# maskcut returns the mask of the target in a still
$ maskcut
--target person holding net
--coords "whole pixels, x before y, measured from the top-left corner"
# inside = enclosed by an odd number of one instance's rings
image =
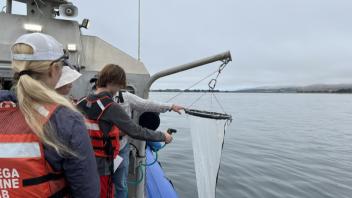
[[[172,136],[166,132],[154,131],[142,127],[134,123],[129,116],[120,105],[113,100],[113,96],[117,91],[126,86],[126,75],[124,71],[120,66],[112,64],[107,64],[102,70],[97,81],[95,92],[78,102],[77,106],[85,116],[88,129],[90,133],[92,144],[94,149],[99,172],[101,180],[101,197],[113,197],[113,192],[112,177],[118,165],[114,165],[114,161],[121,161],[119,154],[122,137],[127,135],[136,139],[170,143],[172,140]],[[116,196],[120,197],[122,196],[116,193]]]

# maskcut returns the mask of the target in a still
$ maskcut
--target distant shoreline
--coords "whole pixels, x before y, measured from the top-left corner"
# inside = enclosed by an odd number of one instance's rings
[[[195,93],[202,93],[206,92],[221,93],[283,93],[302,94],[306,93],[309,94],[322,94],[320,93],[329,94],[352,94],[352,89],[342,89],[336,90],[318,91],[302,91],[298,90],[296,91],[288,90],[290,91],[279,89],[281,90],[257,90],[255,89],[251,90],[252,89],[244,90],[212,90],[212,91],[200,89],[191,90],[171,89],[158,89],[156,90],[150,90],[150,92],[176,92]]]

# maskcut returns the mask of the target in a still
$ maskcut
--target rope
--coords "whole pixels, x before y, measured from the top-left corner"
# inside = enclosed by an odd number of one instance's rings
[[[192,105],[193,107],[193,103],[194,104],[202,98],[207,92],[205,92],[201,95],[195,100],[191,103],[192,104],[188,106],[189,109]]]
[[[223,63],[220,65],[218,70],[217,71],[218,73],[216,77],[211,80],[208,84],[209,88],[209,90],[214,90],[215,86],[216,86],[217,80],[221,72],[229,62],[230,60],[231,59],[227,59],[222,61]]]
[[[1,11],[2,13],[6,11],[3,10],[7,7],[6,5],[2,7]]]
[[[140,184],[143,181],[144,175],[143,167],[146,167],[154,165],[158,160],[158,151],[159,151],[165,147],[166,145],[165,143],[161,148],[155,151],[151,151],[155,153],[155,160],[152,162],[148,164],[141,163],[137,166],[137,170],[138,169],[141,176],[138,180],[132,181],[128,181],[128,183],[136,186]]]
[[[46,3],[44,1],[40,0],[39,0],[42,4],[46,6]]]
[[[143,166],[148,167],[146,166],[151,166],[157,162],[158,160],[158,152],[160,149],[157,151],[155,151],[155,160],[152,162],[148,164],[147,163],[145,164],[142,163],[139,165]]]
[[[223,107],[219,101],[215,94],[213,94],[214,97],[217,102],[224,113],[226,113]]]
[[[144,177],[143,169],[141,165],[141,163],[138,167],[137,165],[137,169],[138,169],[140,174],[140,178],[138,180],[132,181],[127,181],[127,183],[131,184],[136,186],[142,182]]]
[[[218,78],[222,71],[230,61],[230,59],[226,59],[222,61],[222,63],[217,70],[206,77],[207,78],[217,72],[217,73],[216,77],[210,80],[208,84],[209,89],[208,92],[205,92],[199,97],[191,103],[192,104],[187,107],[189,108],[194,104],[200,100],[203,96],[209,92],[211,92],[212,96],[216,99],[216,101],[224,113],[225,113],[225,111],[223,107],[220,103],[218,99],[216,97],[214,93],[214,90],[216,86]],[[204,78],[200,81],[203,81],[206,78]],[[184,93],[182,92],[177,95]],[[199,80],[199,82],[197,84],[200,82]],[[174,96],[173,98],[175,98]]]
[[[35,3],[37,8],[41,15],[44,15],[43,11],[40,9],[38,4],[36,0],[34,0]]]
[[[182,94],[186,91],[190,89],[198,84],[204,80],[208,78],[217,72],[219,71],[217,70],[213,72],[202,79],[198,81],[186,89],[180,92],[179,93],[172,97],[168,100],[165,102],[169,102],[175,98]]]
[[[226,66],[229,63],[230,59],[225,59],[227,60],[221,61],[223,62],[219,67],[217,76],[211,80],[210,81],[208,84],[209,88],[209,93],[210,91],[212,95],[215,99],[217,103],[220,107],[224,113],[226,113],[223,107],[214,93],[214,91],[213,91],[216,85],[218,78],[222,71]]]
[[[161,147],[158,151],[164,148],[167,144],[165,144],[162,146]]]

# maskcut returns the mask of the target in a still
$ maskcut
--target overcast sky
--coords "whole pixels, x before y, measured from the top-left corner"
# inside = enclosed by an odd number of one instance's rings
[[[352,0],[182,0],[141,0],[142,35],[141,40],[141,58],[151,74],[166,68],[189,62],[194,60],[230,50],[233,60],[220,75],[217,89],[236,89],[246,87],[292,85],[303,85],[321,83],[352,83]],[[89,18],[91,22],[90,30],[83,30],[84,34],[96,35],[131,55],[137,58],[137,36],[138,0],[120,0],[82,1],[74,0],[74,4],[79,7],[79,15],[77,19]],[[154,83],[152,89],[163,88],[186,88],[216,69],[220,63],[218,62],[201,68],[168,77]],[[207,80],[195,88],[207,88]]]

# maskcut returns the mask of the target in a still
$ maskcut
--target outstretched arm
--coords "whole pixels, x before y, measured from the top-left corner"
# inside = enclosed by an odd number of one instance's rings
[[[123,95],[124,99],[125,97],[126,102],[129,102],[130,105],[133,110],[136,110],[142,112],[147,112],[145,111],[154,112],[158,112],[163,113],[169,110],[170,111],[172,110],[180,114],[180,110],[185,109],[181,106],[167,103],[162,103],[144,99],[136,95],[132,94],[128,92],[124,92]]]
[[[165,133],[159,131],[155,131],[144,128],[136,124],[127,114],[120,105],[119,105],[115,103],[109,107],[104,113],[101,118],[101,120],[104,120],[108,122],[114,123],[115,125],[129,136],[133,138],[141,140],[158,141],[164,141],[167,143],[171,142],[172,139],[170,135],[165,132]]]

